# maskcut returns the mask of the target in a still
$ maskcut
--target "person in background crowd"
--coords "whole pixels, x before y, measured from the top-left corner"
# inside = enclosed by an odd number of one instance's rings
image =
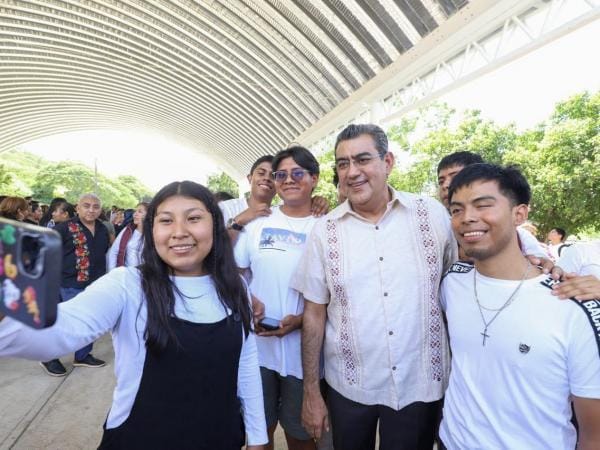
[[[593,323],[594,311],[600,311],[600,306],[556,301],[551,295],[549,279],[522,254],[515,228],[527,218],[531,192],[527,181],[517,169],[486,164],[476,164],[467,167],[453,178],[448,194],[454,234],[467,256],[474,260],[474,265],[461,262],[454,264],[442,282],[441,301],[446,313],[452,356],[449,386],[446,392],[440,437],[447,450],[480,448],[495,449],[545,448],[550,449],[599,449],[600,442],[600,346]],[[579,422],[579,440],[571,419],[571,399]]]
[[[114,225],[108,220],[107,219],[107,211],[103,210],[102,209],[101,215],[100,213],[99,219],[104,225],[107,229],[109,234],[109,239],[110,245],[112,245],[116,237]]]
[[[199,449],[240,450],[245,441],[244,428],[248,437],[246,450],[260,450],[267,441],[262,392],[247,289],[236,269],[230,240],[226,233],[221,213],[209,190],[195,183],[186,181],[172,183],[161,189],[150,204],[144,226],[143,264],[138,267],[120,267],[93,283],[74,299],[60,304],[56,324],[46,330],[35,330],[0,315],[0,357],[52,358],[83,346],[108,331],[112,332],[115,351],[116,385],[99,449]],[[85,210],[91,199],[84,196],[77,206]]]
[[[110,211],[109,215],[107,220],[112,223],[114,222],[115,216],[117,212],[120,208],[116,205],[112,205]]]
[[[24,221],[31,224],[35,225],[39,225],[39,221],[41,220],[42,214],[42,210],[40,206],[39,202],[32,200],[29,205],[29,208],[27,216]]]
[[[19,221],[24,221],[27,215],[29,210],[29,206],[27,202],[24,198],[20,197],[13,196],[9,196],[4,198],[0,204],[0,216],[9,219]]]
[[[55,204],[51,217],[51,222],[53,225],[53,227],[60,223],[64,222],[75,217],[76,213],[75,208],[69,203],[65,201],[62,201]],[[50,225],[50,223],[47,224]]]
[[[137,266],[141,263],[143,226],[149,203],[141,202],[137,206],[133,216],[133,221],[125,227],[117,237],[111,246],[107,256],[107,266],[108,272],[116,267],[127,266]]]
[[[98,218],[101,211],[101,201],[95,194],[89,193],[81,196],[77,205],[78,216],[56,225],[54,229],[61,235],[63,252],[62,275],[60,290],[61,302],[67,302],[83,291],[93,282],[106,273],[106,255],[109,245],[109,238],[108,231]],[[88,342],[86,346],[76,351],[73,365],[94,368],[105,366],[105,362],[95,357],[90,353],[94,344]],[[57,358],[50,361],[40,362],[43,369],[51,376],[66,376],[66,369]]]
[[[219,203],[223,201],[235,199],[235,197],[225,191],[219,191],[214,194],[217,203]]]
[[[524,229],[533,235],[537,240],[538,230],[538,229],[536,225],[532,222],[528,220],[518,227]]]
[[[565,242],[567,235],[565,230],[561,228],[552,228],[547,235],[548,245],[548,252],[552,260],[555,262],[559,260],[563,246],[565,246]]]
[[[43,216],[38,225],[50,228],[54,228],[55,224],[52,219],[52,215],[55,209],[57,204],[61,204],[68,203],[65,198],[59,197],[52,199],[48,208],[47,212]]]
[[[115,212],[112,223],[114,226],[115,232],[115,236],[117,236],[126,225],[124,222],[125,222],[125,210],[123,209],[119,209]]]

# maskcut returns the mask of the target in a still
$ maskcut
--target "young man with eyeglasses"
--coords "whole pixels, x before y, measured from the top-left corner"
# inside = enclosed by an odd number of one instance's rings
[[[273,155],[264,155],[257,159],[253,164],[247,178],[250,185],[250,194],[248,198],[240,198],[223,201],[219,203],[230,236],[234,242],[238,239],[239,233],[243,231],[245,226],[258,217],[265,217],[271,214],[271,204],[276,192],[272,177],[272,169],[271,164],[273,160]],[[311,208],[313,214],[318,217],[326,213],[329,208],[325,198],[317,196],[312,199]]]
[[[238,268],[251,270],[250,289],[253,297],[263,303],[266,318],[274,320],[273,329],[264,329],[259,321],[257,325],[257,345],[262,378],[265,409],[270,442],[267,448],[273,448],[273,434],[278,422],[283,426],[289,450],[316,449],[315,443],[303,428],[300,417],[302,402],[301,332],[304,304],[302,296],[289,287],[289,281],[303,252],[308,237],[317,219],[311,213],[311,197],[319,177],[319,164],[309,150],[299,146],[294,146],[276,154],[272,162],[272,176],[277,193],[283,202],[280,207],[272,207],[270,216],[257,218],[246,226],[244,232],[240,234],[234,250]]]
[[[57,224],[54,228],[61,236],[63,249],[62,276],[60,291],[61,301],[68,301],[83,291],[86,287],[106,273],[106,253],[109,247],[109,236],[108,231],[104,224],[98,219],[101,213],[101,200],[94,194],[89,193],[81,195],[76,208],[78,216]],[[104,366],[105,362],[92,356],[93,342],[75,353],[74,366],[78,366],[95,368]],[[45,371],[52,376],[63,376],[67,373],[65,368],[60,361],[57,359],[40,363]]]
[[[449,367],[448,343],[438,298],[440,277],[456,258],[456,243],[452,235],[447,211],[439,202],[428,197],[393,190],[386,181],[394,165],[394,156],[389,151],[386,133],[376,125],[350,125],[338,135],[335,146],[336,172],[348,199],[315,225],[291,285],[304,295],[305,303],[302,338],[302,352],[304,376],[303,423],[310,436],[318,438],[331,420],[334,447],[346,450],[374,449],[378,427],[381,449],[432,449],[443,394],[446,387]],[[324,350],[325,377],[329,388],[327,395],[328,411],[320,391],[319,380],[319,365],[322,346]]]

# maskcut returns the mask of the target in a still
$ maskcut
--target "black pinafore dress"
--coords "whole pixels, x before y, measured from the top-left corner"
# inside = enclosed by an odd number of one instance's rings
[[[113,429],[105,429],[99,449],[104,450],[168,449],[187,450],[238,450],[244,445],[245,433],[237,391],[238,370],[243,336],[243,328],[239,317],[235,315],[215,323],[201,324],[171,318],[171,325],[180,343],[170,342],[164,352],[157,356],[147,351],[139,389],[129,416],[124,423]]]

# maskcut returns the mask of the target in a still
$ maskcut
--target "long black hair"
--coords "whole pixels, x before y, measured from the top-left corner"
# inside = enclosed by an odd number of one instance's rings
[[[159,205],[172,196],[182,196],[197,199],[203,203],[212,216],[213,224],[213,246],[203,263],[203,270],[212,277],[221,304],[232,311],[234,317],[239,317],[242,321],[246,335],[250,332],[251,313],[247,291],[238,271],[234,258],[232,245],[224,224],[224,219],[212,193],[202,185],[190,181],[172,182],[158,192],[149,205],[143,228],[143,242],[142,263],[140,267],[142,287],[146,300],[148,318],[144,334],[147,350],[158,353],[165,349],[170,339],[176,340],[168,319],[174,315],[175,296],[174,292],[175,286],[170,277],[174,271],[158,255],[153,238],[154,219]]]

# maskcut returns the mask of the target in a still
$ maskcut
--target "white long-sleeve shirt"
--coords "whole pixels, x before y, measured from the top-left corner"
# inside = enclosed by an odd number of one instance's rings
[[[82,293],[68,302],[59,304],[57,321],[53,327],[42,330],[35,330],[9,318],[0,321],[0,357],[19,357],[40,361],[50,360],[72,352],[95,340],[108,331],[112,333],[115,356],[115,373],[117,381],[106,425],[108,429],[115,428],[122,424],[130,414],[141,382],[146,354],[144,335],[147,313],[139,271],[132,267],[119,267],[95,282]],[[243,341],[238,370],[238,393],[242,406],[245,426],[249,445],[259,445],[267,442],[262,390],[255,339],[252,333]],[[173,277],[174,284],[188,297],[201,297],[193,299],[185,299],[176,294],[175,314],[178,318],[197,323],[215,323],[226,317],[226,311],[219,301],[212,280],[209,276],[196,277]]]
[[[141,262],[141,255],[143,242],[142,235],[137,229],[132,233],[131,237],[127,243],[125,258],[125,266],[130,266],[134,267],[139,265]],[[107,272],[117,267],[117,259],[120,243],[125,230],[122,230],[117,237],[108,251],[107,256]]]

